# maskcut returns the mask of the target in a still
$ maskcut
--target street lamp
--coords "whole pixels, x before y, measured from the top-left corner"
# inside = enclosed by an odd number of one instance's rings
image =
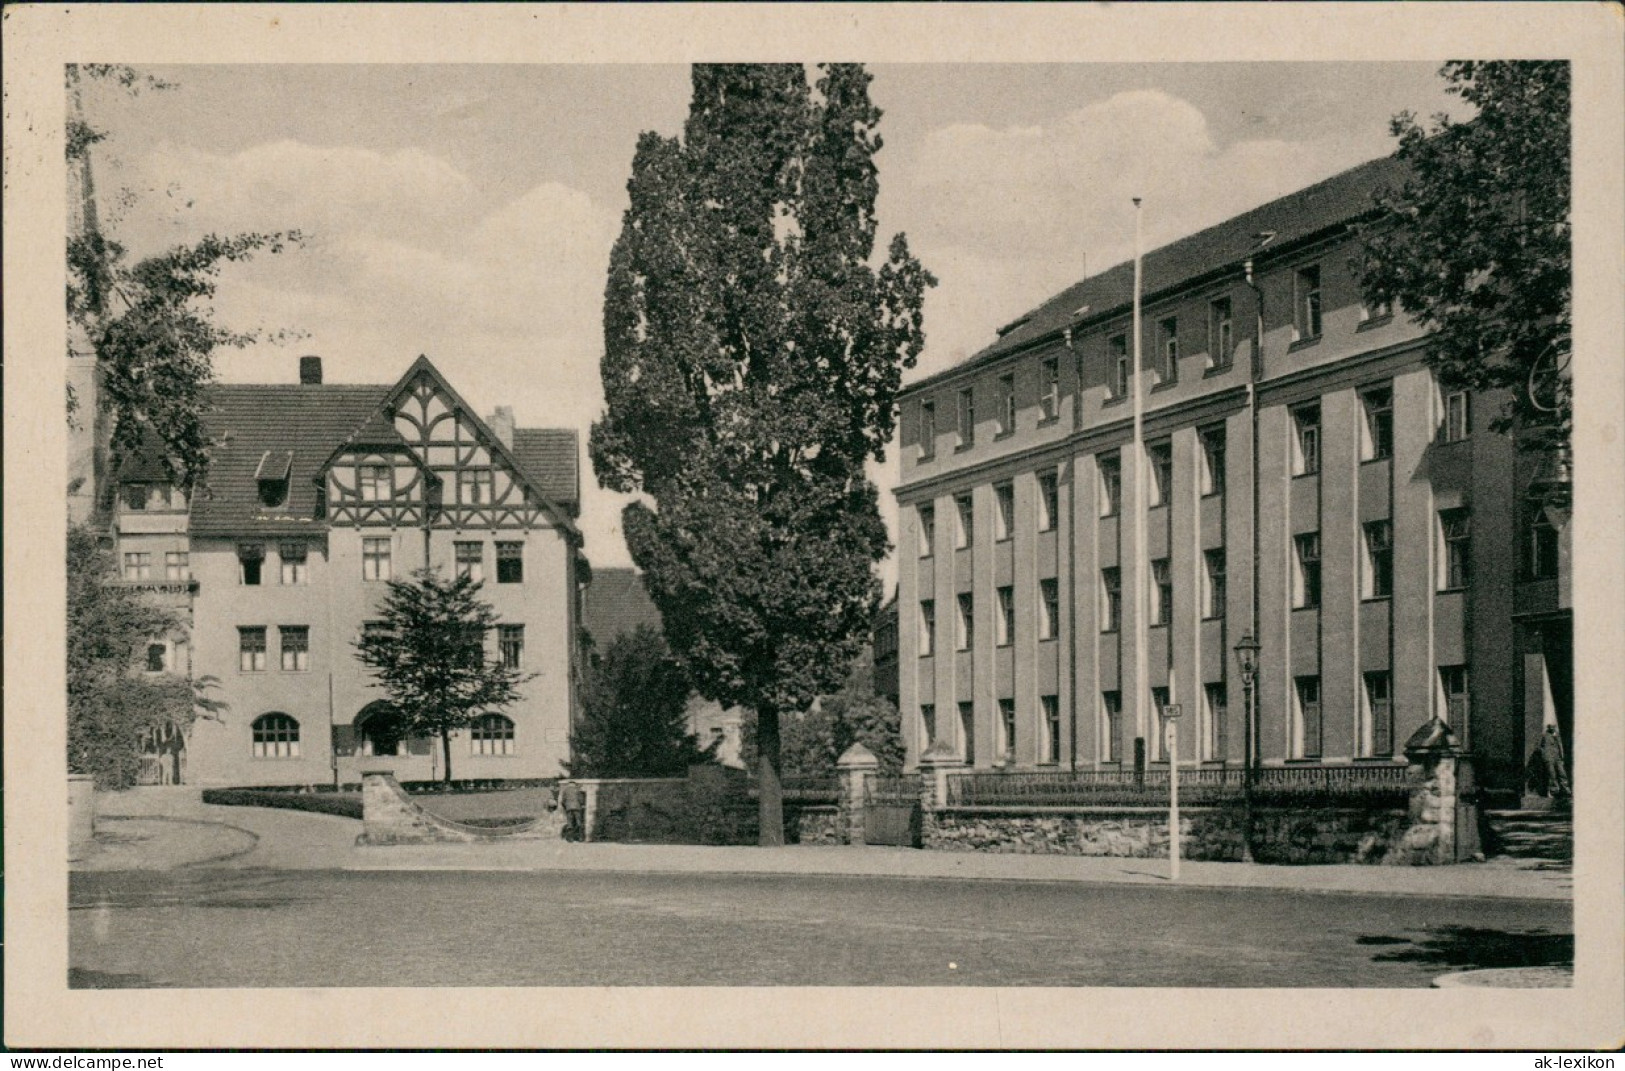
[[[1256,753],[1255,700],[1255,686],[1257,670],[1257,658],[1260,646],[1249,628],[1235,644],[1234,650],[1244,689],[1244,760],[1243,783],[1244,819],[1242,851],[1242,862],[1252,862],[1251,844],[1253,832],[1253,785]]]

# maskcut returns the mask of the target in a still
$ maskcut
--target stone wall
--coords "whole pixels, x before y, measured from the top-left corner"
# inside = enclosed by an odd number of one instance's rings
[[[686,779],[580,780],[587,797],[586,821],[591,841],[726,845],[752,845],[758,843],[758,802],[749,794],[743,771],[717,766],[693,767]],[[826,844],[841,843],[840,809],[835,805],[784,801],[785,843]]]
[[[927,816],[922,840],[925,848],[1015,853],[1152,858],[1168,855],[1167,813],[1165,809],[1122,807],[1080,808],[943,808]],[[1340,809],[1309,811],[1255,811],[1253,855],[1259,863],[1298,864],[1412,862],[1402,845],[1408,821],[1405,811]],[[1183,858],[1202,861],[1238,861],[1241,857],[1243,818],[1239,808],[1183,808],[1180,825]]]

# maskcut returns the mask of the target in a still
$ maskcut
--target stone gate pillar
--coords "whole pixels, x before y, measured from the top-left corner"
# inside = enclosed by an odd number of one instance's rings
[[[869,782],[879,767],[879,760],[862,743],[855,743],[836,760],[839,782],[838,815],[838,835],[842,844],[865,845],[864,810]]]
[[[1397,862],[1425,865],[1454,863],[1473,855],[1479,848],[1476,821],[1472,813],[1475,785],[1471,763],[1449,726],[1435,715],[1412,735],[1403,749],[1410,763],[1408,778],[1411,787],[1408,824]]]
[[[921,841],[923,846],[929,847],[936,829],[936,817],[939,810],[947,806],[949,799],[948,779],[951,772],[965,769],[964,761],[945,742],[939,741],[924,753],[919,760],[921,815]]]

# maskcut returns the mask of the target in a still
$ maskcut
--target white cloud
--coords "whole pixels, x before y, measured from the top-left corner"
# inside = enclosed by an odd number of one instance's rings
[[[1312,141],[1256,140],[1219,145],[1201,108],[1157,89],[1121,93],[1071,113],[1047,125],[996,128],[980,124],[955,124],[936,130],[883,176],[883,218],[891,228],[907,230],[926,264],[941,280],[928,305],[929,365],[946,365],[991,343],[996,328],[1083,276],[1085,260],[1093,273],[1132,255],[1133,233],[1132,197],[1144,198],[1146,248],[1171,241],[1388,151],[1386,135],[1381,129]]]

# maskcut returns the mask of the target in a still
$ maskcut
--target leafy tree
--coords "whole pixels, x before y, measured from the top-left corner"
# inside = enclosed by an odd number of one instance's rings
[[[68,764],[71,772],[94,775],[100,788],[125,788],[137,782],[144,746],[155,739],[186,732],[198,716],[216,717],[224,706],[204,692],[218,682],[209,677],[194,682],[171,674],[138,673],[138,657],[143,644],[179,628],[179,618],[137,591],[118,586],[111,555],[90,527],[70,527],[67,538],[67,654]]]
[[[616,638],[602,656],[595,656],[583,690],[582,719],[571,735],[571,759],[565,766],[571,777],[657,777],[682,776],[688,767],[713,761],[715,746],[701,747],[695,736],[687,731],[686,706],[692,690],[680,662],[673,658],[659,630],[646,624]]]
[[[161,460],[176,484],[187,491],[204,480],[209,458],[201,427],[205,388],[213,378],[211,356],[218,347],[244,347],[260,336],[228,330],[215,323],[207,303],[215,294],[221,268],[263,252],[275,254],[304,240],[299,231],[214,235],[129,264],[126,248],[104,232],[97,210],[91,167],[91,149],[108,137],[84,118],[81,91],[86,80],[102,80],[130,92],[171,89],[173,85],[118,65],[69,65],[67,74],[72,106],[66,137],[68,164],[79,175],[83,224],[68,239],[66,305],[71,327],[69,358],[95,360],[101,377],[97,405],[112,417],[111,448],[114,457],[129,456],[151,435],[163,445]],[[67,403],[70,420],[79,419],[80,401],[70,389]]]
[[[1438,114],[1428,128],[1407,111],[1392,119],[1400,159],[1410,165],[1410,178],[1398,189],[1378,194],[1379,218],[1366,227],[1361,282],[1370,304],[1397,303],[1430,330],[1429,360],[1446,388],[1508,391],[1511,398],[1496,423],[1497,430],[1519,429],[1524,447],[1544,450],[1567,443],[1571,425],[1570,386],[1565,375],[1571,332],[1570,73],[1568,62],[1448,62],[1440,70],[1450,92],[1477,108],[1477,117],[1462,123]]]
[[[485,640],[498,623],[496,611],[478,597],[483,584],[466,575],[447,581],[432,570],[416,570],[409,579],[389,580],[379,611],[379,626],[366,630],[355,645],[358,660],[372,670],[398,716],[402,736],[438,736],[442,742],[446,782],[453,780],[450,733],[469,727],[478,715],[498,711],[521,698],[518,686],[534,677],[485,657]]]
[[[838,692],[820,697],[808,710],[781,716],[781,749],[783,771],[810,777],[834,776],[840,756],[855,743],[861,743],[878,758],[884,771],[900,772],[904,757],[899,710],[887,698],[874,694],[872,654],[865,650],[853,664],[847,680]],[[742,736],[741,753],[748,763],[757,756],[754,726],[747,721]]]
[[[704,697],[757,711],[762,844],[783,839],[778,718],[837,688],[864,638],[880,590],[872,568],[888,549],[876,491],[863,472],[867,459],[881,460],[895,425],[895,393],[923,345],[921,303],[931,278],[898,234],[879,268],[873,266],[879,111],[868,98],[869,75],[858,65],[829,64],[812,94],[800,65],[695,66],[690,111],[681,140],[644,132],[638,143],[628,187],[631,202],[611,256],[604,309],[606,414],[591,430],[593,468],[606,488],[645,496],[624,511],[623,528],[633,559],[641,567],[673,648]]]

